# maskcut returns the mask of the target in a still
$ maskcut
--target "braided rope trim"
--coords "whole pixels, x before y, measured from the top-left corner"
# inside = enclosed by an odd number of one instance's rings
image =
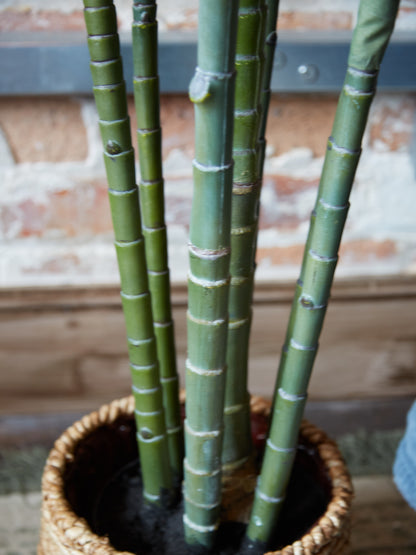
[[[132,555],[128,552],[119,552],[112,547],[107,538],[98,536],[91,531],[85,519],[78,517],[73,511],[65,497],[63,476],[67,462],[73,461],[75,447],[80,441],[99,426],[112,423],[121,415],[134,414],[134,398],[130,396],[103,406],[97,411],[85,416],[65,431],[56,442],[46,462],[42,480],[42,490],[43,496],[41,516],[41,531],[38,555]],[[326,434],[308,422],[304,421],[301,428],[301,433],[306,440],[316,447],[329,475],[332,485],[331,500],[325,513],[311,530],[299,540],[279,551],[266,553],[266,555],[336,555],[342,553],[348,543],[350,534],[350,515],[353,492],[351,480],[341,455],[335,443],[328,438]],[[270,413],[270,403],[259,397],[251,397],[251,411],[267,415]],[[184,401],[183,391],[180,400]]]
[[[67,462],[73,461],[75,447],[84,438],[99,426],[112,423],[120,416],[124,414],[133,414],[134,408],[134,397],[128,397],[103,406],[97,411],[85,416],[66,430],[55,443],[47,459],[42,479],[42,502],[40,544],[38,550],[38,555],[121,555],[111,545],[108,538],[98,536],[91,531],[85,519],[78,517],[74,512],[65,497],[63,476]],[[127,552],[123,552],[123,555],[132,555]]]

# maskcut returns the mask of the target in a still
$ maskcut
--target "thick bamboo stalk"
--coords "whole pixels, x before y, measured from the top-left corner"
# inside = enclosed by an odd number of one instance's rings
[[[254,267],[256,229],[260,186],[257,143],[260,118],[260,90],[262,79],[265,12],[265,0],[241,0],[240,4],[236,52],[236,68],[237,72],[235,98],[233,152],[234,163],[231,235],[231,261],[230,270],[231,278],[229,304],[229,322],[227,346],[227,370],[224,415],[224,438],[222,458],[223,465],[228,468],[245,463],[251,452],[250,414],[249,395],[247,389],[248,359]]]
[[[180,479],[183,469],[184,442],[179,399],[179,383],[176,365],[176,357],[170,295],[170,283],[167,248],[167,237],[164,213],[164,187],[162,166],[158,64],[157,60],[158,46],[158,39],[156,13],[156,2],[152,0],[134,1],[133,10],[134,20],[132,30],[134,77],[134,93],[138,131],[138,143],[141,178],[140,185],[141,214],[151,299],[158,358],[159,363],[169,447],[170,460],[173,473]]]
[[[281,508],[295,455],[299,427],[307,395],[307,388],[318,346],[319,335],[322,327],[338,255],[338,250],[349,204],[349,196],[361,150],[361,143],[370,106],[374,95],[379,66],[393,29],[399,0],[365,0],[360,3],[357,25],[353,36],[344,84],[340,97],[331,136],[329,141],[315,207],[312,213],[310,228],[301,271],[280,366],[278,384],[275,395],[272,422],[247,534],[251,540],[267,544]]]
[[[222,443],[228,307],[232,178],[232,140],[235,72],[234,65],[238,10],[238,0],[201,0],[199,7],[198,66],[190,86],[190,96],[195,105],[195,138],[194,191],[191,216],[189,254],[190,260],[188,322],[188,357],[186,365],[186,414],[185,431],[186,447],[184,496],[185,500],[184,524],[186,540],[190,544],[212,547],[218,525],[221,497],[221,453]]]
[[[121,282],[121,295],[127,332],[133,389],[136,405],[137,436],[144,484],[144,497],[151,502],[158,502],[163,492],[170,489],[172,485],[168,456],[168,446],[153,328],[152,311],[146,269],[144,242],[141,230],[138,190],[135,181],[134,154],[132,147],[126,97],[119,47],[115,9],[111,0],[84,0],[84,12],[88,35],[88,43],[91,61],[90,67],[93,80],[93,90],[96,102],[104,150],[104,157],[109,188],[109,196]]]

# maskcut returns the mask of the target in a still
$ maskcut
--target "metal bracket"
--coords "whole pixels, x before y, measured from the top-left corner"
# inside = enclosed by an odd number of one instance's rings
[[[78,32],[52,33],[47,32],[3,33],[0,39],[0,95],[86,94],[91,94],[92,88],[85,34]],[[344,79],[351,32],[280,32],[275,60],[275,70],[272,82],[272,90],[282,92],[338,92]],[[186,92],[196,64],[196,37],[194,33],[160,33],[159,64],[161,91],[168,93]],[[379,78],[379,89],[391,91],[416,91],[416,36],[412,33],[396,33],[387,50]],[[130,37],[121,35],[121,48],[128,91],[132,92],[132,54]]]

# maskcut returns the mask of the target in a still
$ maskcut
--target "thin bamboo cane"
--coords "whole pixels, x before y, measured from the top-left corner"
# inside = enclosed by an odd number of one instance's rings
[[[229,302],[229,319],[227,349],[227,368],[224,416],[224,437],[222,457],[223,465],[227,468],[242,464],[251,454],[250,412],[249,395],[247,389],[248,359],[254,267],[255,243],[259,196],[258,150],[257,145],[260,117],[260,91],[262,79],[264,31],[266,17],[264,0],[240,0],[236,53],[236,68],[237,72],[235,98],[233,152],[234,164],[231,233],[231,257],[230,270],[231,278]]]
[[[117,30],[116,12],[112,0],[84,0],[84,11],[91,61],[90,65],[104,151],[104,157],[109,189],[109,196],[121,282],[121,295],[127,333],[133,389],[136,405],[137,436],[143,477],[145,498],[152,502],[159,502],[162,493],[171,488],[172,482],[168,459],[168,448],[153,325],[151,304],[147,278],[143,236],[141,230],[138,191],[135,181],[134,152],[132,148],[126,96]]]
[[[266,0],[267,14],[265,29],[265,41],[264,54],[265,58],[261,96],[261,119],[259,129],[259,153],[258,157],[260,180],[262,180],[264,165],[266,146],[266,128],[270,101],[271,93],[271,81],[273,70],[274,58],[277,42],[277,34],[276,29],[278,16],[279,0]]]
[[[235,74],[234,65],[238,10],[238,0],[201,0],[199,7],[198,66],[190,86],[190,96],[195,105],[195,138],[194,191],[191,216],[189,254],[190,258],[188,324],[188,359],[186,365],[186,420],[185,425],[186,457],[184,465],[185,483],[184,489],[185,507],[184,521],[186,542],[212,548],[218,524],[221,496],[221,454],[222,442],[228,309],[232,175],[232,141]]]
[[[169,447],[170,460],[173,473],[180,478],[183,471],[184,442],[179,399],[179,382],[177,373],[173,323],[170,296],[170,283],[167,248],[167,237],[164,213],[164,187],[162,166],[158,64],[157,58],[158,46],[158,38],[156,14],[156,2],[152,0],[140,0],[134,2],[133,9],[134,20],[132,30],[134,77],[134,93],[138,131],[138,145],[141,177],[140,186],[141,213],[150,291],[162,388]]]
[[[272,422],[247,533],[250,540],[267,544],[281,508],[295,455],[299,427],[306,399],[308,385],[316,353],[338,255],[338,250],[349,205],[348,200],[361,150],[361,143],[370,106],[374,95],[379,66],[393,29],[399,0],[365,0],[360,3],[358,18],[351,45],[346,76],[340,98],[326,155],[316,203],[314,208],[300,276],[279,371],[278,385],[275,396]]]

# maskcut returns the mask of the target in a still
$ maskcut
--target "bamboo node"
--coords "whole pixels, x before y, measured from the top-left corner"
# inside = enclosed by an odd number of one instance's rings
[[[123,298],[128,299],[136,299],[145,298],[149,296],[149,292],[147,291],[143,292],[145,293],[133,294],[129,294],[122,291],[121,292],[120,294]]]
[[[306,351],[316,351],[318,347],[318,345],[308,346],[303,345],[297,342],[295,339],[291,338],[290,341],[290,345],[293,349],[297,350]]]
[[[264,493],[259,489],[257,491],[258,498],[259,497],[264,501],[272,504],[277,505],[283,502],[284,498],[282,497],[271,497]]]
[[[137,191],[138,190],[136,186],[134,188],[127,190],[120,190],[112,189],[110,186],[108,189],[108,193],[115,196],[121,196],[119,197],[131,195],[136,193]]]
[[[328,150],[333,150],[339,153],[344,155],[359,156],[361,153],[361,148],[355,149],[348,149],[348,148],[337,145],[334,139],[331,135],[328,139]]]
[[[229,329],[237,329],[247,325],[249,325],[251,319],[250,317],[246,317],[238,320],[230,320],[228,325]]]
[[[158,367],[158,363],[157,362],[149,365],[144,365],[142,366],[131,363],[130,362],[130,367],[132,370],[140,372],[141,371],[146,371],[154,369]]]
[[[215,532],[218,528],[219,524],[219,521],[212,525],[205,525],[205,526],[197,524],[192,521],[188,518],[186,514],[183,517],[183,521],[185,525],[192,529],[201,533]]]
[[[139,237],[141,238],[131,241],[116,241],[114,242],[115,246],[120,247],[126,247],[136,245],[140,245],[138,244],[144,243],[144,241],[143,237]]]
[[[281,387],[278,391],[280,397],[281,397],[286,400],[293,402],[302,401],[306,400],[307,396],[306,394],[300,394],[302,395],[296,394],[292,394],[286,391]]]
[[[216,508],[220,506],[218,503],[209,504],[205,504],[197,502],[191,499],[185,492],[183,496],[185,501],[190,503],[196,507],[207,510],[211,510]]]
[[[209,326],[218,327],[222,325],[227,323],[227,319],[206,320],[198,318],[194,316],[188,311],[187,314],[188,319],[197,324]]]
[[[154,338],[152,337],[144,339],[135,339],[128,337],[127,340],[130,345],[137,346],[142,346],[149,343],[154,342]]]
[[[267,440],[267,446],[273,450],[274,451],[280,453],[292,453],[296,451],[296,447],[286,448],[288,447],[279,447],[274,444],[271,440],[270,438],[268,439]]]
[[[160,387],[150,388],[140,388],[136,386],[133,385],[132,388],[133,392],[137,393],[138,394],[154,394],[160,391]],[[141,412],[137,411],[136,410],[137,413],[142,414]],[[147,412],[144,414],[148,414]]]
[[[188,249],[190,253],[199,258],[202,258],[210,260],[214,260],[223,257],[229,256],[231,249],[228,247],[216,250],[204,249],[197,246],[189,242],[188,245]]]
[[[344,91],[346,95],[357,97],[370,97],[374,96],[375,92],[375,90],[373,89],[369,91],[364,91],[356,88],[348,84],[344,85]]]
[[[211,280],[199,278],[191,273],[190,271],[188,274],[188,280],[197,285],[208,288],[212,288],[221,287],[229,285],[230,281],[230,277],[224,278],[226,279],[215,280]]]
[[[321,255],[314,250],[313,249],[309,249],[308,253],[311,257],[312,258],[318,261],[325,262],[336,262],[338,259],[338,255],[337,255],[333,257]]]
[[[212,439],[219,438],[221,434],[221,430],[217,430],[199,431],[193,429],[189,424],[187,419],[185,419],[184,423],[185,431],[190,434],[194,436],[203,438],[208,439]]]
[[[233,227],[231,230],[231,235],[240,235],[252,233],[256,230],[257,226],[256,224],[252,224],[250,225],[239,227]]]
[[[232,160],[230,164],[219,166],[212,165],[208,166],[203,164],[194,159],[192,163],[195,168],[202,172],[213,173],[227,172],[228,171],[233,167],[234,163]]]
[[[188,358],[186,362],[186,367],[190,372],[203,376],[209,377],[222,375],[225,371],[225,368],[215,369],[205,369],[197,367],[191,363]]]
[[[220,476],[222,471],[222,469],[221,468],[212,470],[196,469],[190,466],[187,459],[185,457],[184,462],[184,468],[194,475],[201,476],[211,477]]]
[[[234,182],[233,184],[232,191],[233,195],[240,195],[251,194],[252,192],[256,192],[260,187],[260,181],[254,181],[256,182],[244,183],[238,183]]]
[[[350,203],[348,202],[342,205],[334,205],[329,203],[322,198],[319,199],[319,204],[324,208],[328,210],[340,211],[348,209],[350,207]]]
[[[378,73],[378,71],[377,70],[371,71],[367,71],[360,69],[355,68],[351,66],[348,66],[347,71],[350,74],[354,76],[371,77],[376,77]]]

